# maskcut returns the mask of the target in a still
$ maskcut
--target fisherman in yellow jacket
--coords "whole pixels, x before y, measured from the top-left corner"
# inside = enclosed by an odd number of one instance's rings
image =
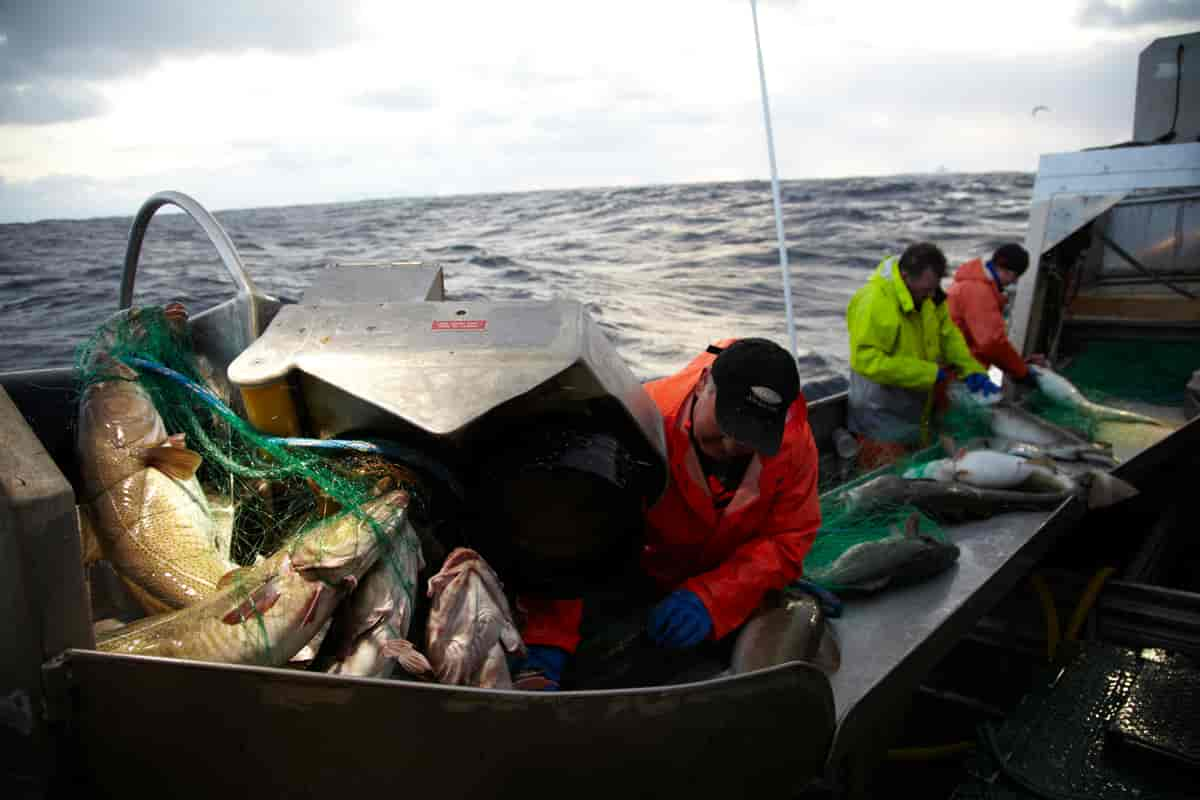
[[[888,464],[930,441],[930,427],[937,390],[953,377],[961,377],[972,392],[986,396],[1001,391],[987,376],[984,366],[973,358],[961,332],[951,319],[940,283],[948,267],[944,253],[933,243],[920,243],[909,246],[900,256],[892,256],[882,261],[866,284],[855,293],[846,311],[850,342],[850,376],[848,427],[860,442],[859,466],[868,469]]]

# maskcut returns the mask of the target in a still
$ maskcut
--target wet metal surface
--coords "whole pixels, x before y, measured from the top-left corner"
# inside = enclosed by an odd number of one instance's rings
[[[959,561],[945,572],[917,585],[885,591],[865,599],[848,601],[842,617],[832,622],[841,642],[842,668],[831,677],[838,727],[831,763],[875,738],[886,744],[888,734],[879,723],[901,710],[929,668],[1032,568],[1054,538],[1056,525],[1043,526],[1052,512],[1017,512],[943,530],[960,549]],[[1061,516],[1072,516],[1072,507],[1065,507]]]
[[[976,778],[958,788],[953,796],[958,800],[985,798],[1083,797],[1110,800],[1121,798],[1194,798],[1195,777],[1177,767],[1138,759],[1112,742],[1108,730],[1141,682],[1147,693],[1169,702],[1177,687],[1150,674],[1162,664],[1146,659],[1137,651],[1089,641],[1065,668],[1051,667],[1003,724],[984,736],[977,753],[968,763],[968,771]]]

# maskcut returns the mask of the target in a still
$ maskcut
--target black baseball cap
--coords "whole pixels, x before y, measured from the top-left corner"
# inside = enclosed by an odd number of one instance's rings
[[[762,455],[771,456],[777,454],[781,446],[788,410],[798,395],[800,388],[796,362],[786,350],[773,342],[760,338],[744,338],[720,350],[711,368],[711,374],[717,388],[716,419],[723,433],[749,446]]]

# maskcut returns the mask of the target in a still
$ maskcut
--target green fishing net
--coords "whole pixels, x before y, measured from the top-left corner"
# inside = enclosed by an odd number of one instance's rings
[[[158,308],[147,307],[115,315],[77,350],[76,364],[80,395],[89,386],[100,381],[130,379],[120,364],[133,367],[137,380],[151,398],[169,434],[185,433],[187,446],[204,457],[197,475],[215,514],[233,514],[232,561],[249,566],[259,556],[270,556],[287,540],[335,513],[353,513],[368,522],[378,537],[385,535],[379,524],[360,511],[363,505],[383,489],[401,488],[410,492],[410,510],[424,502],[419,477],[375,454],[328,455],[291,446],[285,441],[261,434],[229,407],[229,398],[220,396],[206,360],[195,353],[185,326]],[[400,566],[400,548],[389,548],[386,552],[399,578],[408,585]],[[419,546],[407,535],[401,539],[405,547]],[[138,359],[166,369],[159,371],[138,363]],[[405,585],[411,597],[416,587]]]
[[[1072,359],[1063,372],[1090,400],[1103,403],[1108,398],[1121,398],[1161,405],[1179,406],[1183,401],[1186,386],[1193,372],[1200,368],[1200,341],[1134,341],[1113,339],[1091,341]]]
[[[863,482],[885,474],[903,475],[906,471],[948,456],[946,446],[961,447],[975,440],[992,436],[990,407],[975,403],[958,403],[951,406],[937,421],[938,441],[899,460],[885,469],[868,471],[847,482],[823,492],[821,498],[822,524],[812,547],[805,560],[805,571],[824,569],[852,546],[865,542],[878,540],[903,530],[907,519],[915,512],[919,517],[919,531],[939,541],[947,541],[946,533],[937,522],[910,505],[875,507],[865,513],[853,510],[845,502],[846,492]]]

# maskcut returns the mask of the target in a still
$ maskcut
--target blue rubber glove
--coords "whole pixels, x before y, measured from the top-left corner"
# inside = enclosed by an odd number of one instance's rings
[[[673,592],[652,609],[649,616],[647,630],[650,637],[657,645],[675,648],[686,648],[694,646],[703,641],[712,629],[712,621],[708,611],[698,596],[689,590],[680,589]]]
[[[516,665],[512,670],[514,678],[520,683],[520,678],[540,674],[546,681],[548,685],[538,685],[538,689],[544,691],[553,691],[558,689],[569,654],[561,648],[548,645],[528,645],[526,658]]]
[[[1001,388],[992,382],[985,373],[974,373],[967,376],[964,381],[970,391],[983,395],[984,397],[1001,392]]]
[[[935,379],[935,383],[940,383],[944,381],[947,377],[947,373],[944,367],[938,367],[937,374]]]

